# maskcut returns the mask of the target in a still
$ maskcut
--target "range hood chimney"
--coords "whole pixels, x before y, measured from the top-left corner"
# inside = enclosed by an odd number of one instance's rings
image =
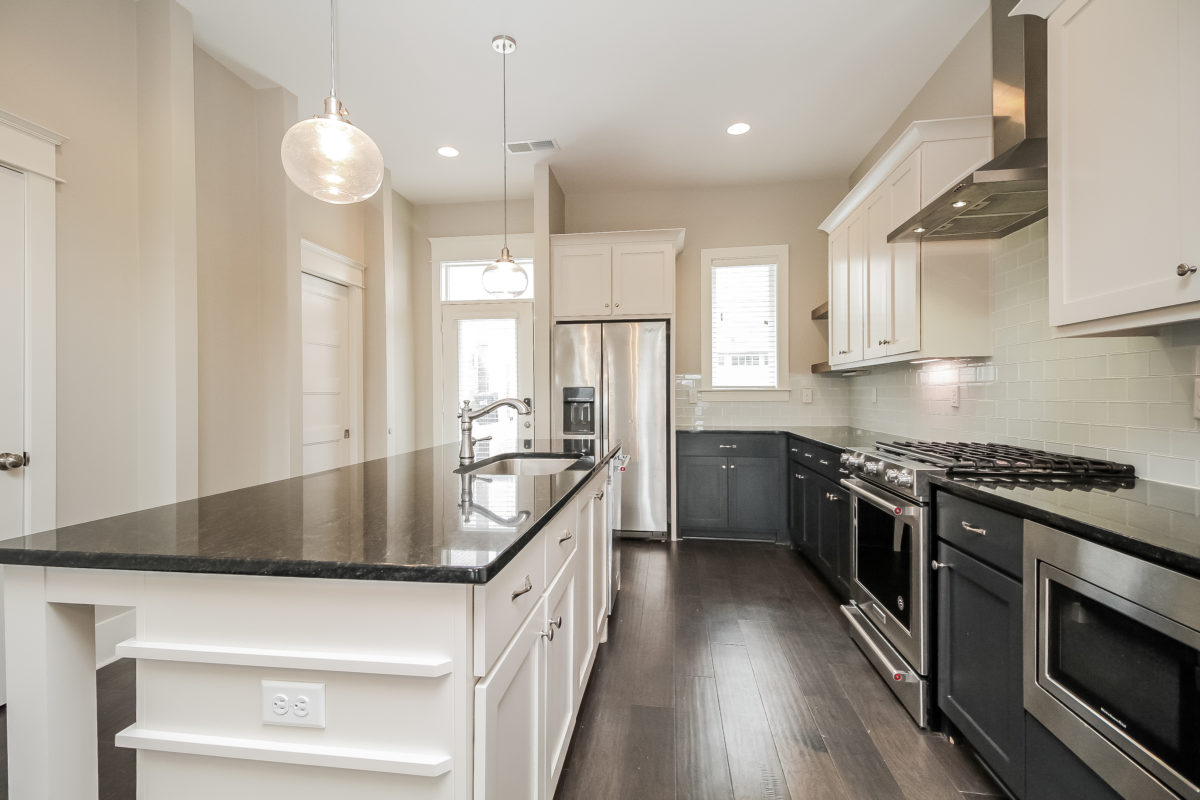
[[[1009,16],[1016,4],[1015,0],[991,0],[993,86],[993,152],[1001,154],[971,173],[888,235],[888,242],[937,241],[1001,238],[1047,216],[1047,142],[1046,21],[1034,15]]]

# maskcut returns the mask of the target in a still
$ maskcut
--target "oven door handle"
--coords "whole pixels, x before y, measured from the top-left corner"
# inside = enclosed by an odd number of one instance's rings
[[[841,479],[840,484],[854,494],[878,507],[887,511],[897,517],[907,517],[914,516],[917,512],[916,508],[910,505],[900,505],[879,495],[865,489],[857,482],[853,482],[849,479]]]

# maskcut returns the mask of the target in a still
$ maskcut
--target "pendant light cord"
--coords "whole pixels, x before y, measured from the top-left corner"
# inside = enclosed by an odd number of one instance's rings
[[[508,250],[507,244],[507,118],[506,75],[507,45],[502,52],[502,148],[503,170],[503,232],[504,248],[506,255]]]
[[[331,86],[330,97],[336,97],[336,25],[335,0],[330,0],[330,30],[331,34],[330,38],[331,46]]]

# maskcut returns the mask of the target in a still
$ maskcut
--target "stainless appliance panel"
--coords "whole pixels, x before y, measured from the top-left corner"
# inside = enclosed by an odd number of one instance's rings
[[[623,453],[630,457],[622,478],[621,531],[637,535],[663,536],[669,532],[668,496],[668,451],[670,440],[668,426],[668,324],[664,321],[645,322],[616,322],[603,324],[603,369],[604,443],[620,440],[623,444]]]
[[[552,437],[560,438],[603,440],[605,414],[603,405],[602,376],[603,363],[602,354],[603,325],[599,323],[556,325],[553,330],[553,378],[551,404]],[[593,388],[596,394],[596,420],[595,431],[592,435],[564,434],[564,405],[572,399],[564,396],[564,390],[574,387]]]
[[[1104,707],[1056,679],[1052,665],[1053,648],[1063,642],[1051,638],[1052,593],[1058,586],[1146,628],[1194,650],[1200,645],[1200,581],[1173,571],[1028,520],[1024,529],[1024,707],[1122,796],[1171,799],[1200,797],[1200,788],[1136,735],[1135,728]],[[1083,657],[1093,658],[1091,650]]]
[[[927,706],[928,680],[913,671],[885,637],[881,636],[857,606],[847,605],[840,608],[852,639],[920,727],[924,728],[928,725]]]

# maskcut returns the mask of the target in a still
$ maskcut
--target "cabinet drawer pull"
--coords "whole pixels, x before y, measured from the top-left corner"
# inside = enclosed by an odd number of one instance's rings
[[[524,580],[524,585],[520,588],[512,592],[512,600],[514,601],[519,597],[531,591],[533,587],[530,576],[526,576]]]
[[[736,468],[736,465],[729,465],[729,469],[732,470]]]
[[[602,490],[595,493],[593,498],[597,500],[602,500],[606,493]]]
[[[798,453],[800,449],[796,448],[790,448],[790,452],[794,453]]]
[[[809,458],[809,459],[813,458],[813,454],[808,452],[806,452],[802,454],[805,458]]]
[[[561,544],[572,539],[574,535],[572,531],[568,530],[563,536],[558,539],[558,543]]]
[[[718,449],[736,449],[738,445],[734,444],[720,444]]]
[[[803,480],[805,479],[805,476],[799,473],[794,473],[794,476],[796,479]]]
[[[820,464],[828,466],[829,464],[828,460],[822,459],[818,459],[818,460]]]
[[[1181,263],[1177,266],[1176,271],[1178,276],[1183,277],[1196,273],[1198,269],[1196,265],[1190,265],[1185,263]]]
[[[970,532],[975,533],[981,535],[986,535],[987,531],[983,528],[973,526],[965,520],[961,522],[962,528]]]

